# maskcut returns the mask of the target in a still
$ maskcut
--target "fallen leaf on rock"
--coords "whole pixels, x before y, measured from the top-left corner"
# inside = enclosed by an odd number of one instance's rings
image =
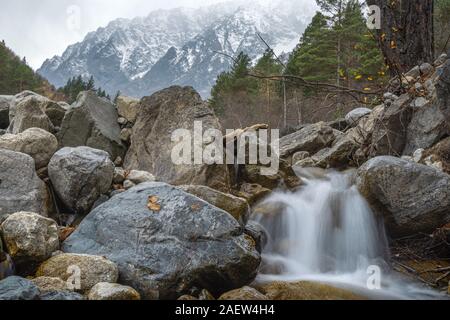
[[[151,196],[148,198],[148,202],[147,206],[149,210],[158,212],[159,211],[161,210],[161,205],[159,204],[158,203],[159,198],[156,196]]]
[[[198,203],[194,203],[196,204],[191,205],[191,209],[194,211],[198,211],[200,209],[200,205]]]
[[[60,241],[65,241],[75,230],[75,228],[71,227],[67,227],[60,229],[59,236]]]

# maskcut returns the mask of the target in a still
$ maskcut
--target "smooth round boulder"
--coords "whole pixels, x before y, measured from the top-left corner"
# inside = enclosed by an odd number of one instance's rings
[[[115,283],[118,279],[118,269],[116,264],[101,256],[97,256],[80,254],[72,254],[64,253],[52,257],[43,263],[38,269],[36,273],[36,277],[56,277],[66,281],[68,280],[74,286],[72,287],[75,291],[84,292],[88,291],[96,284],[102,282],[108,282]],[[79,287],[77,287],[77,276],[80,276],[80,280]]]
[[[431,232],[450,221],[450,176],[434,168],[398,158],[389,156],[381,156],[369,160],[358,170],[356,180],[358,189],[369,202],[374,210],[379,214],[383,216],[389,232],[393,237],[411,235],[421,232]]]
[[[104,282],[96,284],[94,287],[92,287],[88,295],[88,300],[140,300],[140,296],[138,292],[134,289],[130,287],[114,283],[109,283]]]
[[[59,241],[58,230],[56,222],[51,219],[44,217],[34,213],[24,212],[19,212],[11,215],[2,223],[0,228],[5,245],[8,252],[14,260],[17,269],[19,273],[26,272],[32,270],[40,263],[44,261],[50,257],[52,253],[59,249]]]
[[[32,283],[31,281],[21,277],[16,276],[12,276],[0,281],[0,301],[3,300],[39,300],[40,291],[37,286]]]
[[[36,128],[30,128],[21,133],[15,135],[13,134],[7,134],[0,136],[0,148],[23,153],[30,155],[35,160],[36,170],[47,166],[51,158],[58,148],[58,141],[54,135],[42,129]]]
[[[51,159],[48,168],[49,177],[56,192],[65,205],[77,213],[83,214],[88,213],[95,202],[101,195],[108,192],[113,181],[114,169],[114,165],[107,152],[86,147],[78,147],[76,148],[64,148],[55,153]]]
[[[260,256],[255,247],[255,241],[243,232],[241,225],[228,213],[200,199],[173,186],[163,183],[154,182],[141,184],[127,191],[116,195],[92,211],[82,222],[78,228],[63,244],[63,251],[68,252],[102,255],[118,264],[120,272],[120,282],[136,289],[144,299],[175,299],[195,288],[203,288],[218,296],[225,291],[241,287],[254,280],[260,261]]]

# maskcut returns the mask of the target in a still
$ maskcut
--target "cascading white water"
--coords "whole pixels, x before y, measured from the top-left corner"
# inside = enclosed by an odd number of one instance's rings
[[[383,223],[376,218],[366,201],[359,193],[352,181],[353,172],[342,173],[332,172],[320,172],[320,178],[317,170],[304,169],[299,173],[305,182],[305,186],[295,193],[276,192],[260,206],[267,208],[264,213],[254,213],[253,219],[261,224],[268,232],[269,240],[263,254],[263,266],[258,280],[279,280],[283,281],[308,280],[326,282],[353,289],[359,292],[368,291],[367,281],[374,269],[382,271],[381,278],[382,287],[376,292],[372,290],[370,296],[374,298],[425,298],[435,296],[432,292],[393,277],[386,262],[388,257],[388,247]]]

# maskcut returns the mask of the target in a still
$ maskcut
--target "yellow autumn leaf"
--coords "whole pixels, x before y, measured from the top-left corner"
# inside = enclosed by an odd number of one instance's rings
[[[369,81],[373,81],[373,77],[370,76],[366,79]]]
[[[371,91],[371,88],[367,87],[362,90],[366,91]]]
[[[152,211],[156,211],[156,212],[161,210],[161,205],[159,204],[158,203],[159,198],[156,196],[151,196],[148,198],[148,202],[147,205],[148,209]]]
[[[390,44],[391,49],[393,49],[397,48],[397,46],[396,42],[392,40]]]
[[[355,80],[358,80],[362,78],[362,75],[357,75],[356,77],[355,75]]]

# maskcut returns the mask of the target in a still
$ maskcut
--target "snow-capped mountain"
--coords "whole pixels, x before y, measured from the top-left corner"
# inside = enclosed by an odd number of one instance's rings
[[[310,18],[300,7],[295,5],[298,0],[286,0],[275,5],[261,6],[252,5],[241,2],[231,2],[195,9],[182,8],[167,10],[159,10],[152,12],[145,18],[125,19],[117,19],[104,28],[88,34],[82,42],[69,46],[61,57],[57,56],[46,60],[38,72],[57,87],[63,86],[70,77],[81,75],[86,78],[93,75],[97,84],[113,95],[118,89],[124,94],[140,97],[171,85],[193,85],[204,97],[208,96],[218,74],[228,69],[232,61],[218,51],[235,57],[242,50],[256,60],[267,48],[258,37],[259,33],[278,53],[291,51],[296,44]]]

